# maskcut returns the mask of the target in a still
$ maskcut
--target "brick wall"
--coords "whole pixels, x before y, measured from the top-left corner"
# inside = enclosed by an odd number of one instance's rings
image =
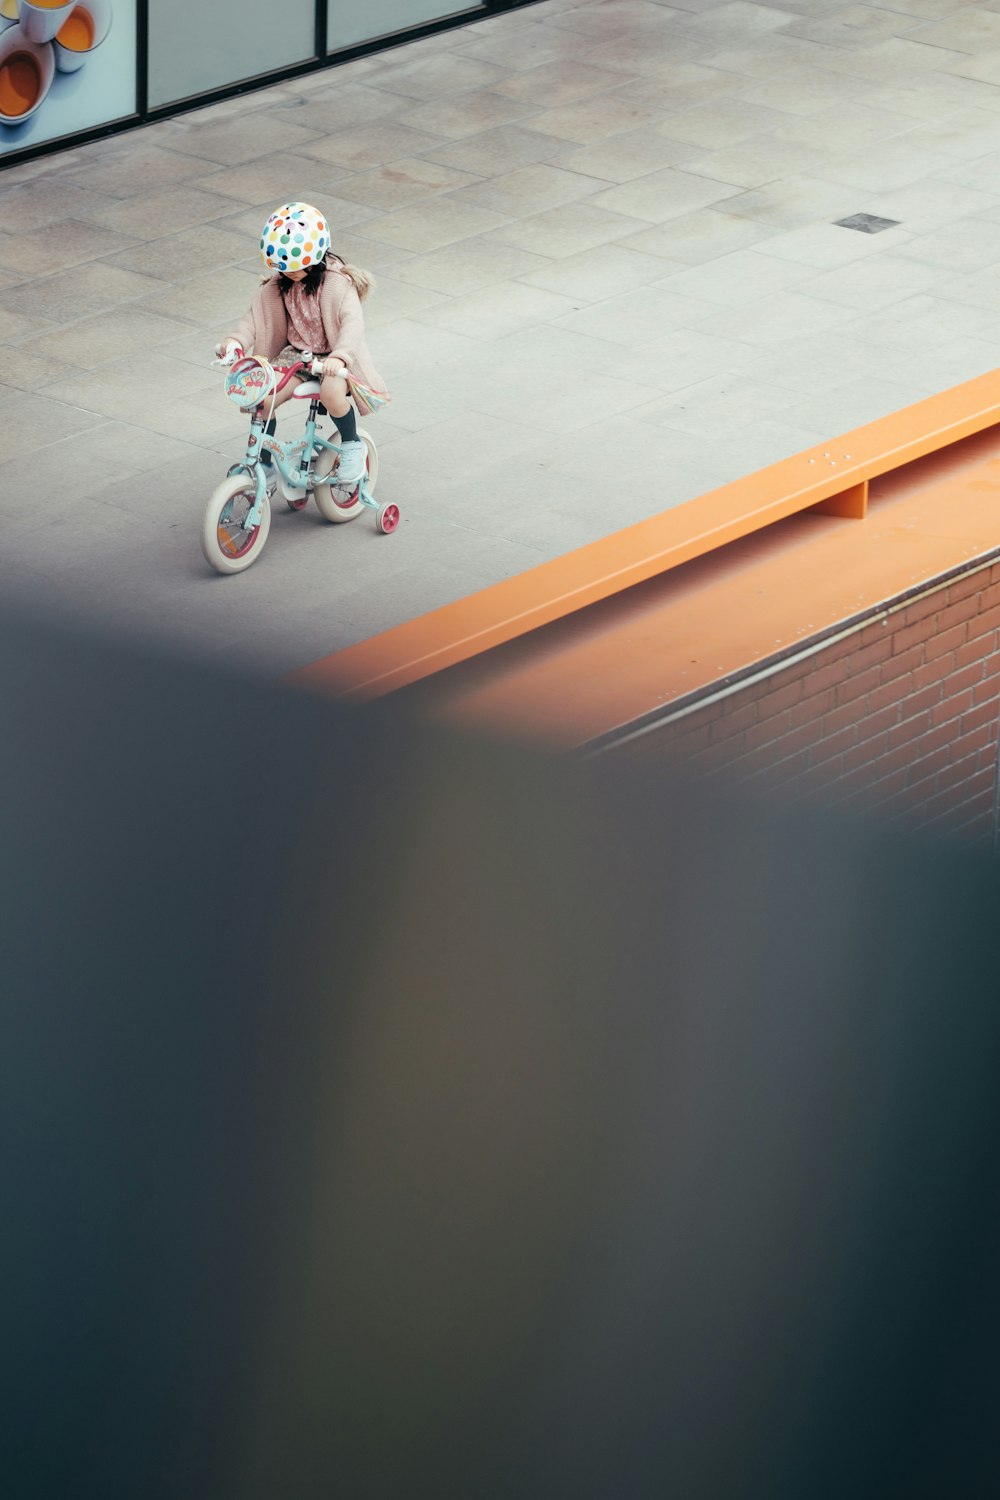
[[[810,654],[801,656],[627,742],[613,753],[645,761],[667,761],[689,773],[713,775],[858,811],[876,810],[880,818],[938,830],[988,847],[992,840],[1000,692],[1000,563],[995,563],[914,598]]]

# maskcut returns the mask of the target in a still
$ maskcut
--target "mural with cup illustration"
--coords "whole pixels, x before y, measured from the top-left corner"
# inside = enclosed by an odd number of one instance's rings
[[[81,0],[0,0],[0,153],[125,117],[136,111],[136,0]]]

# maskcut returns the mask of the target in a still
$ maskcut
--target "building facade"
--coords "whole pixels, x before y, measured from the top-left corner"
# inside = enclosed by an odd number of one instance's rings
[[[268,81],[310,72],[338,59],[387,46],[433,29],[518,7],[525,0],[367,0],[363,6],[341,0],[215,0],[89,0],[0,0],[0,166],[154,119],[162,118]]]

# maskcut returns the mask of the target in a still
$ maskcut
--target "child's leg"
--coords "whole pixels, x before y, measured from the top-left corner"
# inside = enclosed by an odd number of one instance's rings
[[[276,392],[273,399],[269,396],[265,404],[265,410],[271,414],[293,396],[295,388],[300,384],[303,377],[296,376],[288,380],[281,390]],[[276,433],[277,419],[272,414],[266,425],[266,436],[274,437]],[[265,449],[260,456],[263,467],[270,470],[272,466],[272,454]]]
[[[272,466],[272,454],[268,449],[264,448],[261,452],[261,463],[265,469],[270,469]],[[269,437],[274,437],[276,433],[277,420],[273,415],[266,424],[266,435]]]
[[[341,423],[342,418],[353,417],[353,408],[348,395],[347,383],[342,377],[325,375],[321,379],[320,398],[327,411],[343,434]]]
[[[364,474],[366,455],[365,450],[357,435],[356,413],[348,395],[346,380],[338,376],[324,376],[321,383],[320,398],[338,429],[342,442],[338,473],[343,484],[354,483]]]

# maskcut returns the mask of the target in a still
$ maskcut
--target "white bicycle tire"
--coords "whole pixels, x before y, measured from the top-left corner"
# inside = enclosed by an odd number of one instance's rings
[[[229,575],[244,571],[258,559],[266,542],[270,526],[271,516],[269,501],[265,498],[260,524],[253,536],[253,540],[245,552],[236,556],[229,556],[219,538],[219,523],[226,506],[240,491],[253,492],[254,481],[245,474],[234,474],[222,481],[213,492],[207,504],[203,522],[201,541],[203,553],[209,564],[220,574]]]
[[[335,496],[336,487],[324,481],[333,469],[337,455],[331,449],[323,449],[316,459],[313,467],[314,483],[313,493],[319,510],[326,520],[335,523],[342,523],[356,518],[366,507],[358,494],[346,504],[338,502]],[[364,442],[367,450],[368,477],[367,488],[370,493],[374,491],[378,475],[378,457],[375,443],[368,432],[358,427],[358,438]]]

